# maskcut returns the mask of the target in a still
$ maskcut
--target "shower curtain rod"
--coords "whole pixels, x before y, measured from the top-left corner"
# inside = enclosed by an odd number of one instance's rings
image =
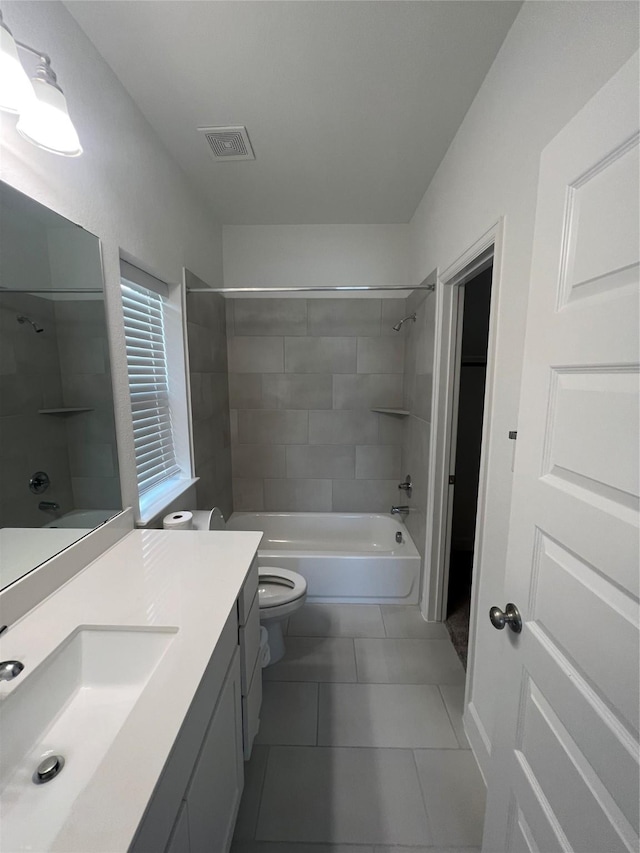
[[[375,291],[435,291],[435,284],[419,285],[412,285],[340,286],[306,286],[284,287],[240,287],[218,288],[188,288],[186,293],[214,293],[224,295],[243,293],[262,293],[315,292],[352,292]]]

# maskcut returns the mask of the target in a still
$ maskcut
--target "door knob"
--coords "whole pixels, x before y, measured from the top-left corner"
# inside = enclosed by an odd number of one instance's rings
[[[507,603],[504,613],[499,607],[495,606],[490,609],[489,614],[490,620],[495,629],[502,630],[507,624],[513,632],[518,633],[522,632],[522,620],[518,608],[512,603]]]

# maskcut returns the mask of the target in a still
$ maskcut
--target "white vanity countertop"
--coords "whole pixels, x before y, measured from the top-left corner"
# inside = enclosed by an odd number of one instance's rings
[[[72,812],[50,849],[67,853],[112,853],[128,849],[213,651],[242,586],[261,539],[261,532],[150,531],[133,531],[14,625],[0,639],[0,660],[19,659],[25,666],[23,674],[13,682],[3,682],[0,696],[11,693],[29,673],[81,625],[172,627],[179,630],[96,772],[73,805]]]

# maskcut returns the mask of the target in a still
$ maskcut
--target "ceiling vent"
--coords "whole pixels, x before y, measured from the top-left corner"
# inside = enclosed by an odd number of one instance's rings
[[[205,137],[216,160],[255,160],[255,155],[246,130],[244,126],[234,127],[210,127],[198,128],[198,131],[204,133]]]

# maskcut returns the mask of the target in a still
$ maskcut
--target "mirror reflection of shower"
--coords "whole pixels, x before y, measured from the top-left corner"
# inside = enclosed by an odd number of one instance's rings
[[[393,330],[398,331],[402,328],[403,324],[409,320],[416,321],[417,317],[416,312],[413,313],[402,319],[396,324],[392,326]]]
[[[17,315],[17,322],[21,324],[26,324],[24,323],[30,324],[36,333],[41,333],[44,331],[44,327],[39,327],[35,322],[28,317],[24,315]]]

